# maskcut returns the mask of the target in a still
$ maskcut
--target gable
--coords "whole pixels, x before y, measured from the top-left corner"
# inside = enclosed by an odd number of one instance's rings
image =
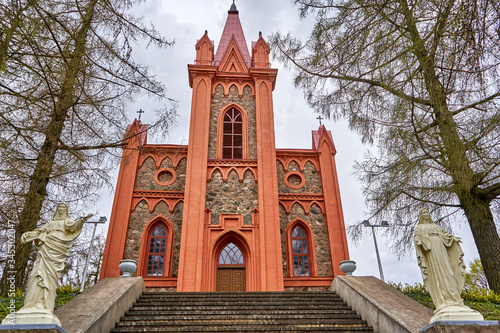
[[[245,73],[248,72],[248,69],[244,59],[233,37],[230,43],[219,66],[219,71],[226,72],[241,72]]]

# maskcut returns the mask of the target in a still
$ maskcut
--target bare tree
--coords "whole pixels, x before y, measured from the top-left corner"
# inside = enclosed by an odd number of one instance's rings
[[[500,3],[490,0],[434,0],[424,1],[402,0],[296,0],[301,16],[314,15],[316,25],[306,43],[276,32],[272,37],[273,52],[277,58],[296,69],[295,84],[303,89],[308,103],[317,111],[333,118],[346,117],[351,128],[359,132],[364,142],[375,144],[379,150],[370,153],[357,167],[371,215],[379,219],[391,219],[403,225],[391,228],[398,249],[408,249],[412,243],[413,228],[417,220],[418,208],[427,204],[440,224],[450,225],[462,219],[460,212],[465,215],[473,235],[491,288],[500,293],[500,241],[492,210],[499,206],[500,190],[500,113],[498,105],[500,98],[499,72],[500,68]]]
[[[103,255],[104,254],[105,238],[102,233],[97,234],[92,245],[90,244],[92,231],[90,226],[82,230],[82,235],[76,240],[74,246],[70,249],[70,253],[66,259],[65,268],[61,275],[60,279],[61,285],[70,285],[74,288],[80,288],[82,282],[84,267],[87,260],[87,257],[90,253],[89,263],[85,280],[85,286],[86,288],[91,286],[98,282],[99,273]]]
[[[109,183],[109,172],[113,165],[113,148],[122,147],[122,137],[127,123],[126,106],[138,93],[146,93],[166,102],[165,108],[159,111],[158,129],[164,130],[174,121],[175,105],[170,104],[173,100],[167,98],[164,86],[148,73],[147,68],[132,61],[132,44],[139,39],[145,39],[156,46],[163,47],[172,45],[152,28],[148,27],[129,13],[136,1],[60,0],[46,2],[15,0],[9,10],[15,18],[6,13],[0,15],[0,25],[6,33],[1,36],[0,91],[0,145],[1,149],[0,170],[0,198],[2,205],[0,212],[3,224],[10,220],[15,222],[15,270],[4,268],[3,281],[8,277],[8,271],[15,271],[17,287],[23,287],[27,279],[25,268],[32,245],[19,243],[22,233],[35,228],[41,217],[50,218],[45,212],[52,209],[54,202],[71,199],[74,211],[96,198],[96,190]],[[2,283],[2,293],[6,292],[6,283]]]

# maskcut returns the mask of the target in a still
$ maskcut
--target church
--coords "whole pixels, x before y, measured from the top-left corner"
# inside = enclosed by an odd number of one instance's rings
[[[127,144],[123,151],[100,276],[101,279],[120,276],[119,264],[122,259],[134,259],[138,265],[136,276],[142,276],[147,288],[183,291],[256,291],[313,290],[329,287],[334,277],[343,274],[338,264],[349,257],[335,159],[336,150],[331,133],[322,125],[312,132],[311,149],[275,149],[273,98],[277,70],[270,67],[269,56],[270,48],[261,35],[252,43],[249,51],[236,6],[232,3],[218,45],[206,33],[195,43],[196,63],[188,65],[189,84],[192,91],[192,99],[188,145],[147,144],[147,125],[136,119],[128,126],[124,140]]]

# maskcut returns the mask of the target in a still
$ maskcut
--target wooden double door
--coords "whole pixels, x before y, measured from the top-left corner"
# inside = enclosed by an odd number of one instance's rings
[[[246,291],[246,273],[244,267],[219,267],[217,270],[216,291],[227,292],[235,292]]]

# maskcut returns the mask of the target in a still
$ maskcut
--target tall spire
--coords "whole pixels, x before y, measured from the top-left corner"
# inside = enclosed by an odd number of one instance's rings
[[[246,67],[250,68],[251,63],[251,59],[239,17],[239,13],[233,0],[233,4],[228,12],[228,16],[216,53],[214,59],[216,66],[220,64],[232,40],[234,40],[244,60]]]

